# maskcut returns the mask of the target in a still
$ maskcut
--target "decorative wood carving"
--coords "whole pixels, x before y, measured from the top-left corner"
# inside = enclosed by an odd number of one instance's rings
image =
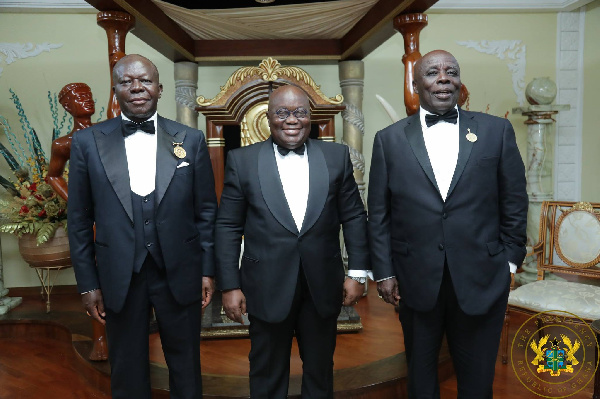
[[[97,13],[97,24],[102,27],[106,31],[108,42],[109,70],[111,79],[111,84],[107,115],[107,120],[120,115],[120,109],[115,96],[112,90],[114,84],[112,76],[112,72],[115,64],[126,55],[125,50],[125,38],[128,32],[134,28],[135,24],[135,18],[128,13],[117,11],[105,11]]]
[[[264,131],[265,127],[264,121],[265,109],[263,105],[267,104],[270,91],[283,85],[292,84],[301,87],[309,96],[311,112],[311,123],[319,125],[319,138],[328,141],[334,141],[335,135],[334,116],[344,109],[342,96],[329,97],[325,96],[309,74],[300,68],[292,66],[283,66],[276,60],[269,57],[261,62],[257,67],[243,67],[234,72],[214,98],[208,99],[202,95],[198,97],[196,110],[205,115],[207,122],[206,130],[208,147],[214,172],[216,193],[219,200],[223,188],[225,153],[225,139],[223,133],[223,126],[230,125],[241,125],[240,145],[247,145],[267,138],[270,133]]]
[[[404,92],[404,99],[407,117],[419,111],[419,100],[418,95],[414,91],[412,84],[414,77],[414,68],[416,61],[422,57],[419,51],[419,38],[420,32],[428,23],[427,15],[420,13],[402,14],[394,18],[394,28],[400,32],[404,39],[404,47],[405,53],[401,59],[405,67]]]

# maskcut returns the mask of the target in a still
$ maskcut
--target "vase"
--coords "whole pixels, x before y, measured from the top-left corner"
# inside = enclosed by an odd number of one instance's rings
[[[63,227],[59,227],[56,231],[54,236],[44,243],[38,246],[35,234],[25,234],[19,238],[19,250],[23,258],[30,266],[35,268],[40,267],[46,268],[51,267],[67,267],[71,265],[68,236]]]

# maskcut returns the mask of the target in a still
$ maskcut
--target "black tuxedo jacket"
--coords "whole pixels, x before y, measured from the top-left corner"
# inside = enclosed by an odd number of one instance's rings
[[[241,288],[247,300],[247,312],[260,319],[272,323],[280,322],[288,315],[296,287],[301,262],[312,298],[320,315],[324,318],[339,313],[343,297],[344,270],[341,257],[339,232],[342,225],[350,269],[370,269],[366,233],[366,214],[354,178],[347,146],[310,139],[306,142],[309,162],[309,194],[306,212],[302,228],[298,231],[285,197],[275,158],[272,138],[263,142],[231,151],[227,159],[225,182],[216,225],[217,283],[220,290]],[[239,258],[242,235],[244,235],[244,250],[240,269]]]
[[[80,293],[101,287],[105,306],[116,312],[122,308],[126,298],[133,270],[135,241],[131,192],[124,140],[121,129],[121,117],[116,117],[75,133],[72,142],[69,175],[68,228],[72,264],[73,264]],[[158,116],[157,125],[157,158],[155,198],[156,211],[155,222],[164,259],[168,284],[176,300],[183,305],[199,300],[202,294],[202,276],[214,274],[213,232],[217,208],[212,169],[204,137],[202,132]],[[173,154],[174,142],[182,143],[187,155],[183,160]],[[96,237],[94,242],[93,224],[96,224]],[[184,161],[190,165],[177,168]]]
[[[424,142],[419,114],[408,117],[378,132],[375,138],[370,171],[368,200],[370,241],[373,270],[376,280],[392,276],[397,278],[401,297],[409,307],[419,311],[428,311],[434,307],[441,283],[446,258],[459,303],[463,311],[470,315],[485,314],[489,308],[508,288],[510,277],[508,260],[520,266],[525,256],[527,210],[528,206],[524,166],[516,144],[514,130],[508,120],[485,114],[460,110],[459,127],[459,151],[457,163],[446,200],[441,197]],[[468,141],[466,136],[469,131],[478,136],[475,142]]]

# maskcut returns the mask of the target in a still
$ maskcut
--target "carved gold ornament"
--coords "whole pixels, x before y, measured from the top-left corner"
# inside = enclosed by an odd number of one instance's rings
[[[327,97],[321,92],[320,88],[306,71],[298,67],[292,66],[282,67],[278,61],[270,57],[261,61],[258,67],[243,67],[234,72],[228,80],[225,85],[220,88],[220,92],[212,99],[208,100],[203,96],[199,96],[196,101],[199,106],[208,106],[214,104],[225,95],[228,90],[237,83],[243,81],[249,77],[258,76],[268,82],[274,82],[280,77],[284,76],[304,83],[309,86],[325,101],[331,104],[338,105],[343,102],[343,96],[339,94],[331,98]]]
[[[266,140],[270,135],[270,130],[268,122],[268,117],[267,113],[268,109],[268,102],[265,101],[257,104],[254,106],[245,114],[241,124],[241,145],[242,147]]]

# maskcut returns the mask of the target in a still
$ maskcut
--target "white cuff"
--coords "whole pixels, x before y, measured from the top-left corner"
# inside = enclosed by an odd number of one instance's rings
[[[377,280],[376,281],[376,282],[380,282],[396,277],[394,276],[390,276],[385,278]]]
[[[370,270],[363,270],[349,269],[348,272],[348,276],[351,277],[356,277],[360,278],[363,277],[367,277],[371,280],[374,280],[372,271]]]
[[[510,273],[516,273],[517,269],[517,265],[509,261],[508,263],[509,265]]]

